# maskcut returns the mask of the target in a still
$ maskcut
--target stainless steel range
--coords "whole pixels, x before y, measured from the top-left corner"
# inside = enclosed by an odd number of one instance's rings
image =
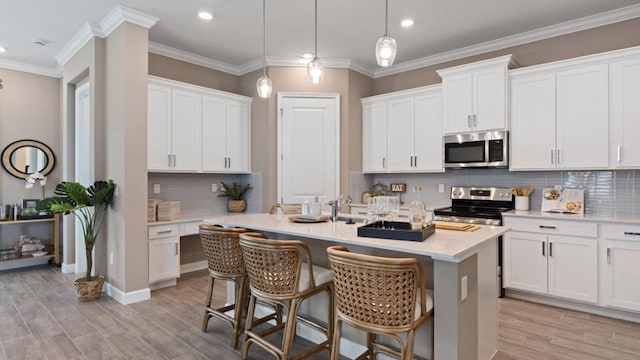
[[[452,206],[450,207],[434,210],[434,220],[441,221],[489,225],[502,225],[502,212],[514,210],[514,197],[508,188],[478,187],[451,187],[451,194]],[[498,268],[497,272],[500,297],[504,296],[504,290],[502,286],[502,238],[498,238]]]

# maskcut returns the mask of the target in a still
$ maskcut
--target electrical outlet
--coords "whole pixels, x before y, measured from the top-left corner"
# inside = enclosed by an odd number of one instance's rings
[[[462,277],[461,282],[461,301],[464,301],[467,297],[467,290],[468,292],[467,286],[468,282],[468,278],[466,275]]]
[[[444,193],[445,191],[445,185],[443,184],[439,184],[438,187],[438,192],[440,193]]]
[[[216,192],[218,191],[218,185],[215,183],[214,182],[211,186],[211,191],[215,193]]]
[[[110,265],[113,265],[114,263],[114,255],[112,252],[110,255]]]
[[[153,193],[155,194],[159,194],[161,190],[161,188],[160,184],[154,184],[153,187]]]

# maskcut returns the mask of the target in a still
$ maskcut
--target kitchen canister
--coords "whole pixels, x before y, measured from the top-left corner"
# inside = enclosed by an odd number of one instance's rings
[[[529,210],[529,196],[516,196],[515,199],[515,210]]]
[[[0,221],[5,221],[10,219],[11,211],[11,205],[1,204],[0,205]]]

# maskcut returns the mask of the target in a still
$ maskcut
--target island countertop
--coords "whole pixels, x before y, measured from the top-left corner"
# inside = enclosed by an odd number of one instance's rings
[[[347,224],[343,221],[316,223],[295,223],[288,221],[291,215],[275,214],[236,214],[238,215],[217,216],[205,218],[204,222],[229,226],[242,227],[258,231],[285,234],[294,237],[302,237],[370,247],[401,252],[409,254],[428,256],[436,260],[457,263],[476,253],[478,248],[485,242],[496,238],[506,232],[509,228],[498,226],[482,226],[477,230],[472,232],[437,229],[435,233],[422,242],[361,237],[357,236],[357,228],[362,224]]]

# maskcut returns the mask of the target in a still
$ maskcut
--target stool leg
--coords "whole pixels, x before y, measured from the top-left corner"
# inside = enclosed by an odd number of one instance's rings
[[[208,322],[211,317],[209,313],[209,308],[211,307],[212,295],[215,279],[210,274],[209,277],[209,285],[205,302],[204,319],[203,317],[202,330],[203,332],[207,330],[208,324]]]
[[[402,349],[403,358],[406,360],[412,360],[413,358],[414,349],[415,337],[415,329],[410,331],[407,334],[407,339],[405,345]]]
[[[248,309],[247,316],[245,324],[245,330],[243,347],[242,348],[241,359],[244,360],[247,358],[249,347],[251,340],[248,334],[248,332],[252,331],[252,325],[253,319],[256,303],[256,297],[251,293]]]
[[[375,334],[369,333],[367,333],[367,339],[368,355],[370,360],[374,360],[375,358],[374,346],[375,338]]]
[[[299,299],[295,299],[290,302],[287,314],[284,333],[283,335],[282,348],[283,353],[282,358],[284,359],[288,359],[291,352],[292,343],[296,333],[297,314]]]
[[[334,331],[333,336],[332,343],[330,351],[331,355],[331,360],[338,360],[339,358],[339,348],[341,332],[341,327],[342,321],[340,317],[336,317],[335,320],[335,326],[333,330]]]
[[[242,277],[239,282],[234,281],[237,287],[235,303],[234,310],[234,322],[232,332],[232,342],[231,347],[235,349],[238,343],[240,333],[242,318],[244,310],[245,297],[247,289],[246,288],[246,277]]]

